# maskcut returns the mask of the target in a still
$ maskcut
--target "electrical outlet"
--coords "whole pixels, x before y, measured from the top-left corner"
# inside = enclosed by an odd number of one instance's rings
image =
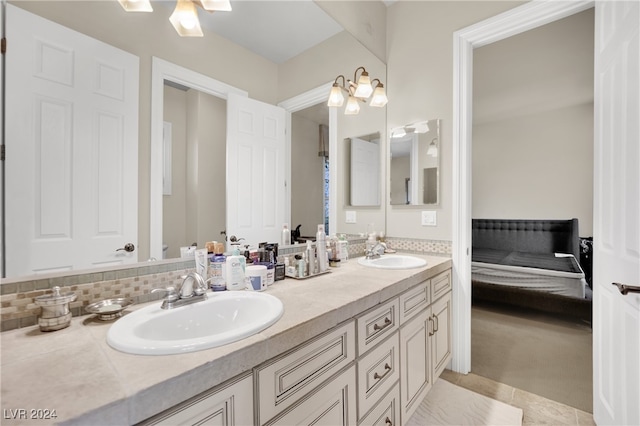
[[[437,222],[437,218],[436,211],[422,211],[421,218],[421,222],[422,226],[436,226]]]
[[[348,223],[355,224],[356,222],[356,211],[345,211],[346,215],[345,222]]]

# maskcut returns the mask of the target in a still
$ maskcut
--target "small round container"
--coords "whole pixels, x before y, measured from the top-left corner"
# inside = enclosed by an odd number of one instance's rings
[[[38,323],[41,331],[54,331],[69,327],[72,315],[69,309],[69,303],[75,301],[77,297],[74,292],[60,293],[60,287],[57,286],[52,289],[54,293],[46,295],[35,297],[35,303],[42,308],[42,313],[38,320]]]
[[[107,299],[87,305],[84,309],[87,313],[96,314],[98,319],[105,321],[116,319],[122,316],[122,311],[134,302],[128,298],[114,298],[112,299]]]
[[[275,265],[271,262],[256,262],[258,263],[254,263],[254,265],[261,265],[266,267],[267,269],[267,286],[274,284],[275,280]]]
[[[255,291],[264,291],[267,287],[267,267],[263,265],[251,265],[246,267],[247,281],[247,289]]]

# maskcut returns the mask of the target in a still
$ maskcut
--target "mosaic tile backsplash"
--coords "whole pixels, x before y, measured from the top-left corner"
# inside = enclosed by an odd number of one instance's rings
[[[73,316],[87,315],[83,307],[98,301],[115,297],[124,297],[133,299],[134,303],[143,303],[155,300],[160,300],[163,296],[162,292],[150,293],[154,289],[180,285],[182,276],[193,270],[193,258],[179,262],[171,261],[163,261],[156,264],[98,272],[70,275],[62,275],[44,279],[4,280],[0,287],[0,318],[1,332],[19,328],[37,325],[41,309],[34,301],[36,297],[51,293],[53,287],[60,286],[61,293],[74,292],[77,296],[77,300],[69,304]],[[386,237],[387,248],[409,253],[451,256],[451,241],[445,241],[410,239]],[[364,255],[366,239],[349,236],[349,258],[355,258]],[[283,248],[279,254],[284,255],[294,254],[304,250],[305,246]]]

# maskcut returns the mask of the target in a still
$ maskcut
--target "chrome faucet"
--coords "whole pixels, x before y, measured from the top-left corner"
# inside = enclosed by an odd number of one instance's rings
[[[158,288],[152,290],[152,293],[160,291],[166,292],[166,295],[161,306],[162,309],[170,309],[202,301],[207,299],[207,286],[205,281],[202,276],[195,272],[191,272],[183,278],[183,280],[177,291],[174,287],[167,287],[166,289]]]
[[[378,258],[384,253],[387,248],[386,244],[384,242],[376,241],[376,244],[371,247],[372,248],[365,249],[365,255],[366,259],[373,259]]]

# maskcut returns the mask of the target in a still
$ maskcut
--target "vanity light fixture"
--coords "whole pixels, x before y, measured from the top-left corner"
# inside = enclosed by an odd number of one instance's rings
[[[180,36],[187,37],[202,37],[203,34],[198,17],[196,6],[197,5],[210,12],[217,11],[232,11],[231,5],[229,0],[177,0],[175,9],[169,19],[171,23]],[[117,0],[127,12],[152,12],[153,10],[149,0]]]
[[[345,115],[357,115],[360,109],[359,105],[359,101],[364,102],[371,96],[370,106],[377,107],[384,107],[388,102],[383,83],[378,79],[371,80],[368,73],[364,67],[360,67],[355,70],[353,80],[348,80],[342,75],[337,76],[332,86],[327,104],[330,107],[339,107],[343,105],[344,99],[343,91],[348,94],[348,99],[345,111]],[[342,85],[338,84],[340,79],[342,80]],[[360,70],[360,76],[357,75]]]

